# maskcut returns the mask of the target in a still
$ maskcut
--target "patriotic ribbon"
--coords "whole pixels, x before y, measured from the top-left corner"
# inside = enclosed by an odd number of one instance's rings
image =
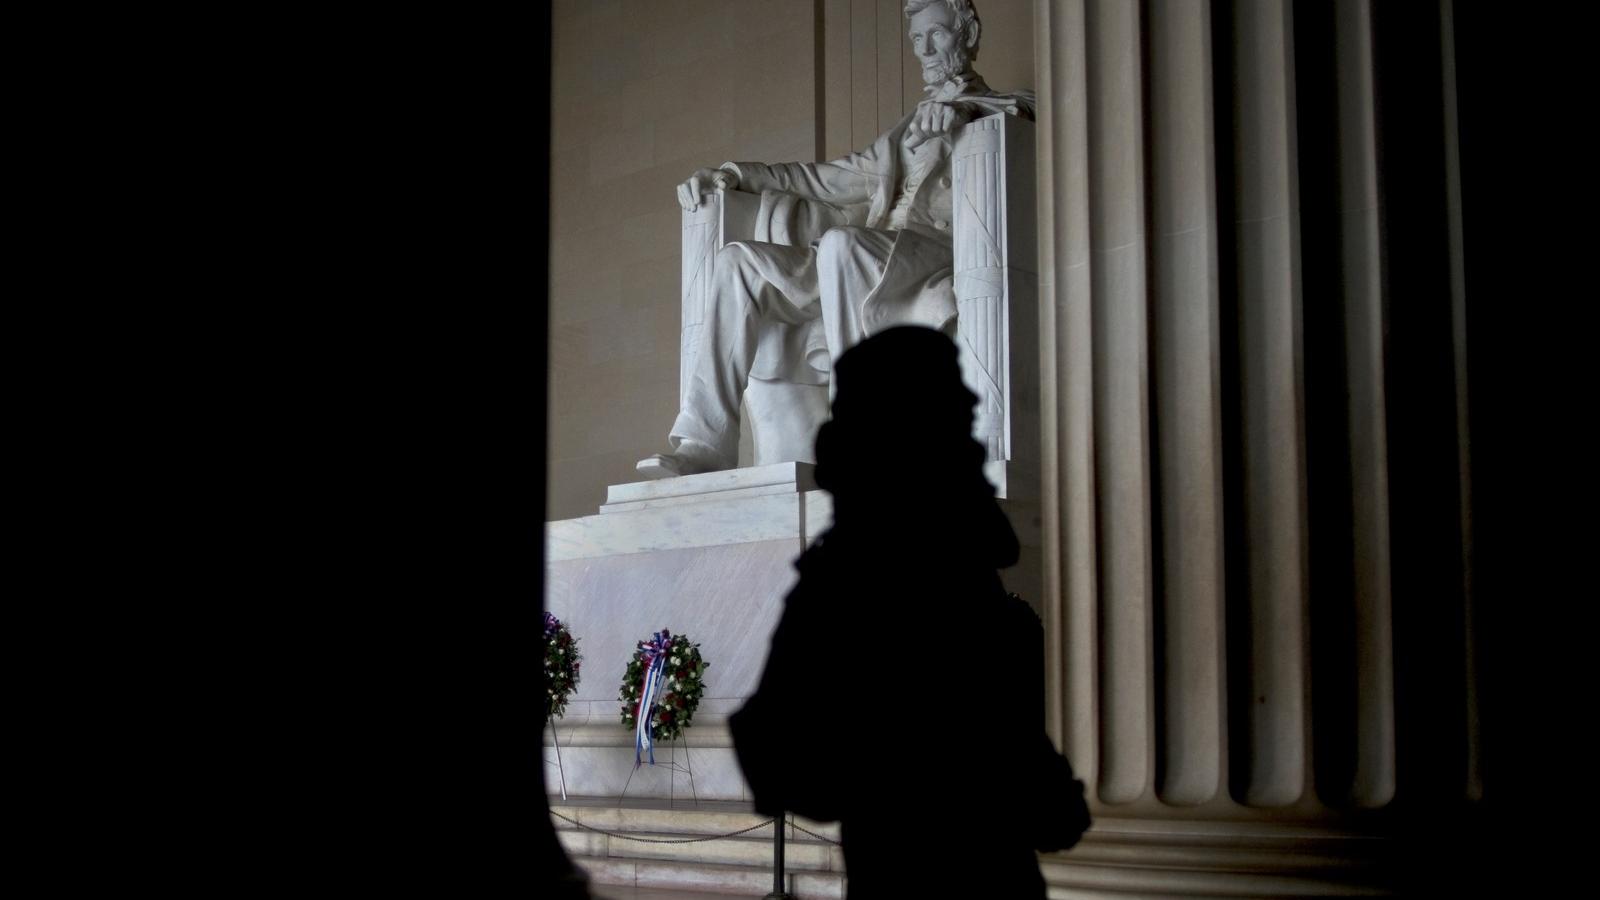
[[[670,631],[665,630],[655,633],[651,641],[639,643],[645,653],[645,666],[642,678],[639,704],[636,710],[636,768],[640,766],[647,755],[649,763],[655,765],[650,719],[662,684],[666,659],[670,652],[671,636]]]

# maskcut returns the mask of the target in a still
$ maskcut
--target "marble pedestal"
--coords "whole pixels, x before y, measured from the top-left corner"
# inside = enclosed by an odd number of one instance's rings
[[[684,742],[658,746],[657,761],[693,766],[693,796],[703,800],[750,800],[732,750],[726,719],[754,692],[785,597],[795,580],[794,560],[832,521],[831,495],[815,488],[810,463],[785,463],[613,486],[598,515],[547,523],[547,608],[566,623],[580,643],[582,674],[565,716],[545,731],[546,785],[558,795],[562,778],[555,769],[557,740],[568,796],[605,797],[627,797],[688,798],[692,791],[687,773],[661,765],[634,770],[633,733],[621,726],[619,685],[637,642],[666,627],[699,643],[708,666],[705,694]],[[1002,503],[1023,542],[1023,564],[1001,573],[1008,586],[1038,606],[1038,506],[1014,495]]]
[[[616,797],[627,784],[627,796],[688,798],[691,792],[688,776],[662,765],[634,770],[633,733],[621,725],[618,685],[638,641],[665,627],[698,643],[707,662],[706,692],[683,743],[658,745],[657,761],[693,766],[695,797],[714,800],[748,800],[748,794],[733,754],[725,719],[754,692],[783,599],[797,577],[792,563],[833,518],[829,494],[815,489],[809,463],[787,463],[613,486],[598,515],[547,523],[547,608],[566,623],[580,642],[583,672],[566,714],[545,734],[548,788],[559,791],[554,741],[558,739],[568,795]]]

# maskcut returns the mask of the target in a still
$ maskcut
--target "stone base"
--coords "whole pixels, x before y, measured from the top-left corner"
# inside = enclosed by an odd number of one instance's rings
[[[1050,898],[1202,897],[1255,898],[1395,896],[1384,884],[1390,880],[1384,868],[1387,845],[1382,839],[1334,829],[1288,824],[1123,818],[1100,815],[1079,845],[1066,853],[1040,855]]]
[[[548,523],[547,608],[565,623],[579,642],[583,670],[566,712],[546,734],[547,785],[556,793],[564,771],[568,795],[620,796],[625,786],[630,797],[691,797],[736,801],[749,799],[731,747],[725,720],[754,692],[785,597],[796,577],[793,564],[810,541],[831,523],[831,498],[813,487],[810,464],[787,463],[613,486],[599,515]],[[693,767],[693,789],[687,771],[675,773],[667,765],[634,767],[633,733],[621,725],[620,682],[637,643],[664,627],[696,641],[707,663],[706,692],[684,741],[658,746],[657,760]],[[560,737],[560,771],[556,767],[556,737]]]
[[[727,733],[726,720],[754,692],[783,600],[796,578],[793,563],[809,543],[832,524],[831,496],[815,488],[812,464],[793,462],[612,486],[598,515],[547,523],[547,608],[571,628],[582,654],[582,673],[564,717],[554,723],[569,795],[619,796],[625,785],[630,796],[671,798],[691,795],[687,772],[674,775],[666,767],[633,769],[633,735],[621,725],[620,680],[638,642],[664,627],[698,642],[708,665],[705,694],[683,747],[663,746],[657,761],[686,752],[694,769],[694,796],[718,800],[748,800]],[[1038,608],[1038,505],[1016,497],[1002,502],[1023,542],[1023,563],[1002,573],[1005,582]],[[559,791],[554,735],[547,730],[545,754],[551,791]]]

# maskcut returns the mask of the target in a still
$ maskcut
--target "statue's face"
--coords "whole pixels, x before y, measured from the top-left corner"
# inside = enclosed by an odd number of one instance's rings
[[[921,65],[924,82],[928,84],[939,84],[964,72],[968,61],[961,36],[954,28],[954,14],[946,3],[935,2],[912,15],[909,21],[909,34],[914,52]]]

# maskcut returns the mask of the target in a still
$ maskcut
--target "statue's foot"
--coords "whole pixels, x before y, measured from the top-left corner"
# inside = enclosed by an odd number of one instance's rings
[[[659,479],[694,473],[683,470],[682,461],[665,454],[654,454],[647,458],[639,461],[636,465],[637,471],[647,479]]]
[[[637,463],[636,468],[639,473],[650,480],[724,470],[731,467],[719,459],[714,451],[708,446],[695,441],[680,441],[672,452],[665,454],[655,454]]]

